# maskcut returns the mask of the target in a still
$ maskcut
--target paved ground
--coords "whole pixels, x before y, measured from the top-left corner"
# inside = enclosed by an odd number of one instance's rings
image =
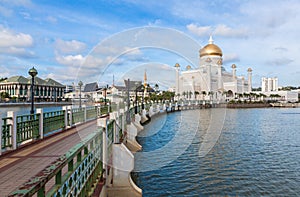
[[[71,148],[78,143],[90,133],[96,130],[96,121],[92,121],[85,124],[76,127],[44,140],[38,143],[35,143],[15,152],[6,155],[0,156],[0,196],[7,196],[11,192],[15,190],[19,187],[25,182],[32,177],[49,165],[49,164],[57,159]]]

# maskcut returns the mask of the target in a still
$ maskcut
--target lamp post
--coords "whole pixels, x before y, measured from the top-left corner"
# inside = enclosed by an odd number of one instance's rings
[[[28,71],[28,74],[32,77],[31,88],[31,107],[30,114],[34,114],[34,89],[33,91],[34,87],[34,77],[38,74],[37,70],[33,67]]]
[[[81,108],[82,107],[81,102],[81,87],[83,86],[83,82],[81,81],[80,80],[78,84],[79,88],[79,108]]]
[[[139,83],[137,82],[135,82],[135,113],[136,115],[138,110],[137,109],[137,91]]]
[[[104,104],[106,107],[106,98],[108,86],[107,84],[104,88]]]

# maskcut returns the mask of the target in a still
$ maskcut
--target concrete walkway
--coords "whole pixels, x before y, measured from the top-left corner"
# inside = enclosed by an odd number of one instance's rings
[[[70,129],[59,134],[37,142],[30,145],[21,149],[2,156],[0,158],[0,196],[6,196],[10,193],[15,190],[28,180],[46,167],[51,163],[67,152],[71,148],[78,143],[83,139],[89,134],[93,132],[97,129],[96,124],[96,120],[94,120],[78,126],[74,128]]]

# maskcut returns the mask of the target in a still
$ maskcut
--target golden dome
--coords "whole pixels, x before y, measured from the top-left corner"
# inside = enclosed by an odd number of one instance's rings
[[[189,64],[187,67],[186,65],[186,70],[191,70],[191,66]]]
[[[180,66],[177,62],[175,65],[176,68],[179,68]]]
[[[236,68],[238,67],[234,64],[232,64],[231,68]]]
[[[210,36],[209,43],[210,44],[208,44],[201,49],[200,52],[200,57],[202,57],[208,55],[213,55],[222,56],[222,51],[217,45],[213,44],[212,36],[211,38]]]
[[[252,69],[250,68],[249,67],[247,71],[249,72],[252,72]]]

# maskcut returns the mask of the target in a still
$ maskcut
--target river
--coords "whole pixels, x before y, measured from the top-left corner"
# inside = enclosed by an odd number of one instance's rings
[[[287,196],[295,196],[300,195],[300,108],[264,108],[260,109],[208,109],[177,112],[158,116],[154,118],[139,135],[138,140],[143,147],[143,151],[135,155],[135,171],[134,175],[138,186],[143,189],[143,196],[147,197],[162,196]],[[200,149],[205,142],[208,146],[215,144],[209,152],[203,154]],[[215,133],[212,136],[209,132]]]

